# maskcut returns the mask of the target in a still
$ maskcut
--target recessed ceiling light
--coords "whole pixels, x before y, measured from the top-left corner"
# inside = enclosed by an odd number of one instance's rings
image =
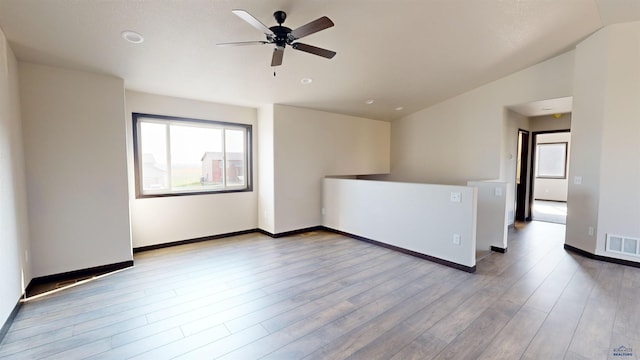
[[[374,100],[372,99],[368,99],[370,100],[366,100],[365,103],[365,104],[370,105],[374,103]]]
[[[121,34],[124,39],[129,42],[134,43],[136,44],[141,43],[145,40],[144,39],[142,35],[134,31],[132,31],[126,30],[128,31],[123,31]]]
[[[397,107],[394,109],[397,111],[402,111],[404,108],[401,106]]]
[[[305,85],[310,84],[313,82],[313,79],[309,78],[302,78],[301,80],[301,84]]]

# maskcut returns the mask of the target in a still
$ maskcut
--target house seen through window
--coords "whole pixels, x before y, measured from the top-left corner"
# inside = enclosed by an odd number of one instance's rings
[[[251,126],[247,125],[145,114],[134,113],[134,147],[136,167],[137,197],[155,196],[184,195],[203,193],[239,191],[251,191],[250,164],[250,148]]]

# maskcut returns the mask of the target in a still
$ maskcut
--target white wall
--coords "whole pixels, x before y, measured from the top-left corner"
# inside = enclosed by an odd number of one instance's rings
[[[475,267],[476,188],[470,187],[360,180],[324,178],[323,205],[326,211],[322,224],[327,227],[456,263],[468,267]],[[451,192],[461,193],[461,202],[450,202]],[[453,243],[453,233],[461,235],[460,246]]]
[[[602,140],[601,136],[603,125],[601,120],[604,115],[604,105],[603,101],[606,88],[606,67],[608,55],[604,50],[606,37],[604,31],[599,31],[578,45],[576,49],[576,59],[574,79],[574,90],[572,132],[573,141],[571,162],[572,166],[569,172],[568,207],[565,243],[594,254],[596,238],[588,233],[588,227],[596,228],[598,214],[599,176]],[[574,179],[577,175],[582,178],[581,185],[574,184]]]
[[[640,22],[612,26],[609,30],[609,60],[608,85],[605,100],[605,123],[602,136],[603,151],[601,157],[600,194],[596,254],[604,254],[606,233],[640,238],[640,192],[638,188],[640,181],[640,142],[638,138],[640,131]],[[635,257],[633,261],[640,261]]]
[[[530,126],[529,121],[527,117],[505,108],[504,110],[505,114],[502,130],[502,139],[501,150],[502,164],[499,178],[507,184],[506,205],[507,203],[507,222],[510,226],[515,223],[516,195],[517,155],[518,157],[518,138],[519,130],[529,130]],[[525,207],[525,217],[529,217],[529,197],[528,195],[530,190],[529,181],[527,181]],[[527,172],[527,180],[531,176],[530,172]],[[528,153],[530,158],[531,152]]]
[[[573,137],[574,144],[579,140],[583,147],[600,144],[599,168],[594,169],[595,175],[599,177],[598,188],[588,195],[597,198],[597,213],[595,254],[636,261],[639,259],[604,251],[606,234],[612,234],[640,238],[640,192],[638,188],[640,177],[640,143],[637,138],[640,133],[640,36],[640,22],[609,26],[585,41],[584,57],[599,57],[594,51],[605,55],[606,61],[593,70],[592,76],[604,82],[603,92],[589,98],[585,98],[578,109],[581,117],[575,113],[574,126],[582,130]],[[581,247],[593,245],[592,238],[583,236],[585,229],[584,225],[572,218],[570,239],[568,222],[568,241]],[[580,127],[583,116],[602,116],[594,119],[601,128],[601,132],[593,133]],[[570,186],[570,202],[581,194],[579,185]],[[587,162],[582,153],[575,157],[582,163]],[[590,63],[591,60],[580,57],[579,60]],[[584,79],[587,73],[575,74]],[[573,175],[582,175],[576,171]]]
[[[246,192],[136,199],[133,164],[132,135],[132,112],[203,119],[248,124],[253,125],[253,163],[254,185],[257,179],[256,124],[257,115],[256,109],[252,108],[183,99],[130,91],[126,91],[126,118],[125,123],[127,139],[129,178],[129,196],[131,207],[131,225],[133,248],[253,229],[258,227],[257,208],[257,191]]]
[[[279,233],[321,225],[322,179],[328,175],[356,175],[389,173],[390,125],[386,122],[275,104],[274,111],[274,233]]]
[[[469,181],[467,185],[477,189],[477,214],[476,237],[476,250],[486,251],[491,249],[492,246],[503,249],[507,249],[508,210],[509,211],[507,193],[508,184],[506,182],[488,181]]]
[[[502,171],[503,167],[509,167],[512,160],[507,157],[511,151],[510,146],[502,146],[503,141],[513,141],[503,133],[505,112],[504,106],[526,103],[539,100],[572,96],[573,52],[569,52],[516,73],[407,116],[392,123],[392,166],[390,180],[434,183],[465,184],[469,179],[510,181],[510,171]]]
[[[567,230],[566,243],[577,248],[600,255],[634,261],[639,259],[620,254],[604,252],[606,235],[611,234],[629,237],[640,237],[640,193],[637,188],[640,177],[640,146],[636,136],[640,133],[640,60],[640,22],[609,26],[597,32],[578,45],[576,56],[574,106],[572,126],[572,150],[568,202]],[[573,180],[577,176],[582,178],[582,184],[575,184]],[[595,230],[594,235],[589,235],[589,226]]]
[[[124,80],[114,77],[20,62],[19,68],[21,108],[23,123],[28,200],[29,228],[31,239],[33,276],[36,277],[132,260],[130,236],[126,158],[126,141],[124,127]]]
[[[534,199],[566,202],[568,194],[568,176],[563,179],[535,178],[534,181]],[[567,172],[570,168],[571,136],[570,132],[563,132],[559,133],[549,133],[537,135],[537,144],[567,142],[567,161],[566,159]],[[536,153],[536,164],[539,159]],[[534,172],[537,165],[534,163]],[[534,147],[534,151],[536,151],[536,147]]]
[[[275,161],[274,156],[274,105],[266,105],[258,109],[258,135],[257,137],[258,143],[258,227],[261,229],[273,234],[275,233],[275,186],[274,181],[275,177],[274,170]]]
[[[29,242],[25,175],[20,112],[18,77],[18,63],[1,29],[0,30],[0,327],[4,324],[31,279],[31,272],[28,260]]]

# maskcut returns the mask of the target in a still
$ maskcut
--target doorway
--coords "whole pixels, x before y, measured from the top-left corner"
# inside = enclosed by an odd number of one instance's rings
[[[518,129],[518,138],[516,164],[516,184],[515,188],[516,192],[515,217],[515,222],[522,222],[527,220],[530,215],[530,209],[527,208],[527,177],[529,166],[529,131]]]
[[[531,210],[531,220],[566,224],[569,161],[571,134],[569,129],[533,132],[532,137],[532,158],[530,170],[531,174],[530,198]]]

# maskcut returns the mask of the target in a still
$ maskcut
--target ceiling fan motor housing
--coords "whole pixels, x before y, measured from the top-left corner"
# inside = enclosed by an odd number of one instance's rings
[[[279,10],[279,11],[274,12],[273,16],[278,24],[279,25],[268,28],[276,35],[271,37],[272,38],[267,40],[273,41],[278,47],[285,47],[286,44],[290,44],[294,40],[289,38],[289,34],[291,33],[292,29],[282,26],[287,16],[284,11]]]
[[[273,15],[277,23],[280,25],[285,21],[287,16],[285,12],[280,10],[275,12],[274,13]]]
[[[291,44],[292,39],[289,39],[289,35],[293,29],[283,26],[279,25],[268,28],[275,34],[270,40],[268,36],[267,39],[272,41],[279,47],[283,47],[287,44]]]

